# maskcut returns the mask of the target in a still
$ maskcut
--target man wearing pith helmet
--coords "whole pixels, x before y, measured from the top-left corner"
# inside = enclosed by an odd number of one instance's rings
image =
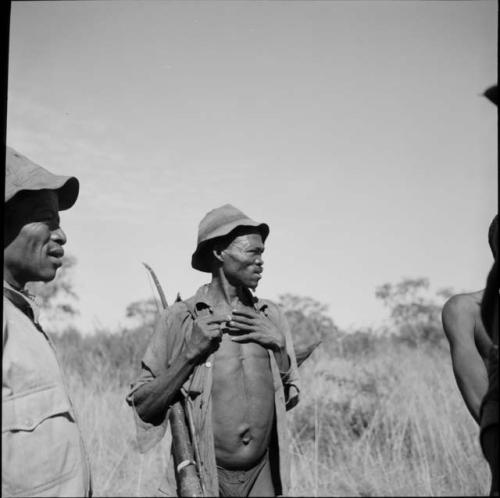
[[[273,496],[290,494],[290,454],[285,412],[297,404],[299,391],[296,361],[290,331],[283,313],[277,305],[253,295],[263,274],[263,259],[264,245],[269,233],[268,224],[255,222],[232,205],[227,204],[209,212],[199,224],[197,247],[192,256],[192,268],[211,275],[211,282],[200,287],[192,298],[175,304],[159,318],[155,332],[143,359],[143,374],[133,386],[127,400],[135,409],[140,450],[145,451],[162,439],[166,429],[168,408],[177,400],[182,387],[193,401],[195,426],[200,450],[203,482],[208,496]],[[172,493],[174,484],[171,476],[161,488],[166,494]]]
[[[51,341],[38,322],[38,311],[32,296],[25,291],[27,282],[40,281],[47,282],[53,279],[62,262],[66,237],[60,226],[59,211],[71,208],[78,197],[79,183],[77,178],[53,174],[7,146],[4,213],[4,276],[2,374],[2,496],[91,496],[90,473],[87,457],[76,418]]]

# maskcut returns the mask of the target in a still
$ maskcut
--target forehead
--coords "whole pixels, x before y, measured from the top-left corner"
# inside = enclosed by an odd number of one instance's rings
[[[233,239],[229,246],[233,246],[238,247],[243,249],[256,248],[264,248],[264,243],[262,237],[260,233],[248,233],[250,234],[239,235]]]

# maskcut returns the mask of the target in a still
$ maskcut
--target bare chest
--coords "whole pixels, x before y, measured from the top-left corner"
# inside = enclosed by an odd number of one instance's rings
[[[264,347],[256,343],[250,342],[241,344],[232,341],[230,335],[224,334],[219,347],[214,356],[214,368],[213,372],[214,380],[224,383],[228,382],[228,376],[233,379],[242,376],[249,380],[256,378],[261,379],[265,377],[271,378],[271,371],[269,353]]]

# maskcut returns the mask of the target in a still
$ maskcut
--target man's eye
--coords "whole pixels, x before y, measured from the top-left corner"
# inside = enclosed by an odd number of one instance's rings
[[[37,222],[46,224],[51,230],[54,230],[58,228],[60,223],[58,217],[48,214],[44,214],[46,215],[39,215],[35,217],[35,221]]]

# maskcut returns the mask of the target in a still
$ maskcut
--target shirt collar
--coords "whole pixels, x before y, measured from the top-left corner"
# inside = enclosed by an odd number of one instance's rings
[[[203,284],[197,291],[194,297],[194,303],[195,307],[198,311],[204,308],[209,308],[211,311],[214,305],[213,300],[209,294],[209,284]],[[244,287],[244,292],[248,298],[248,300],[256,311],[263,311],[268,305],[256,296],[254,296],[250,290]]]
[[[3,282],[4,291],[4,295],[16,306],[22,311],[26,314],[36,323],[38,323],[39,313],[39,309],[35,301],[35,296],[31,294],[25,289],[20,290],[16,289],[4,279]]]

